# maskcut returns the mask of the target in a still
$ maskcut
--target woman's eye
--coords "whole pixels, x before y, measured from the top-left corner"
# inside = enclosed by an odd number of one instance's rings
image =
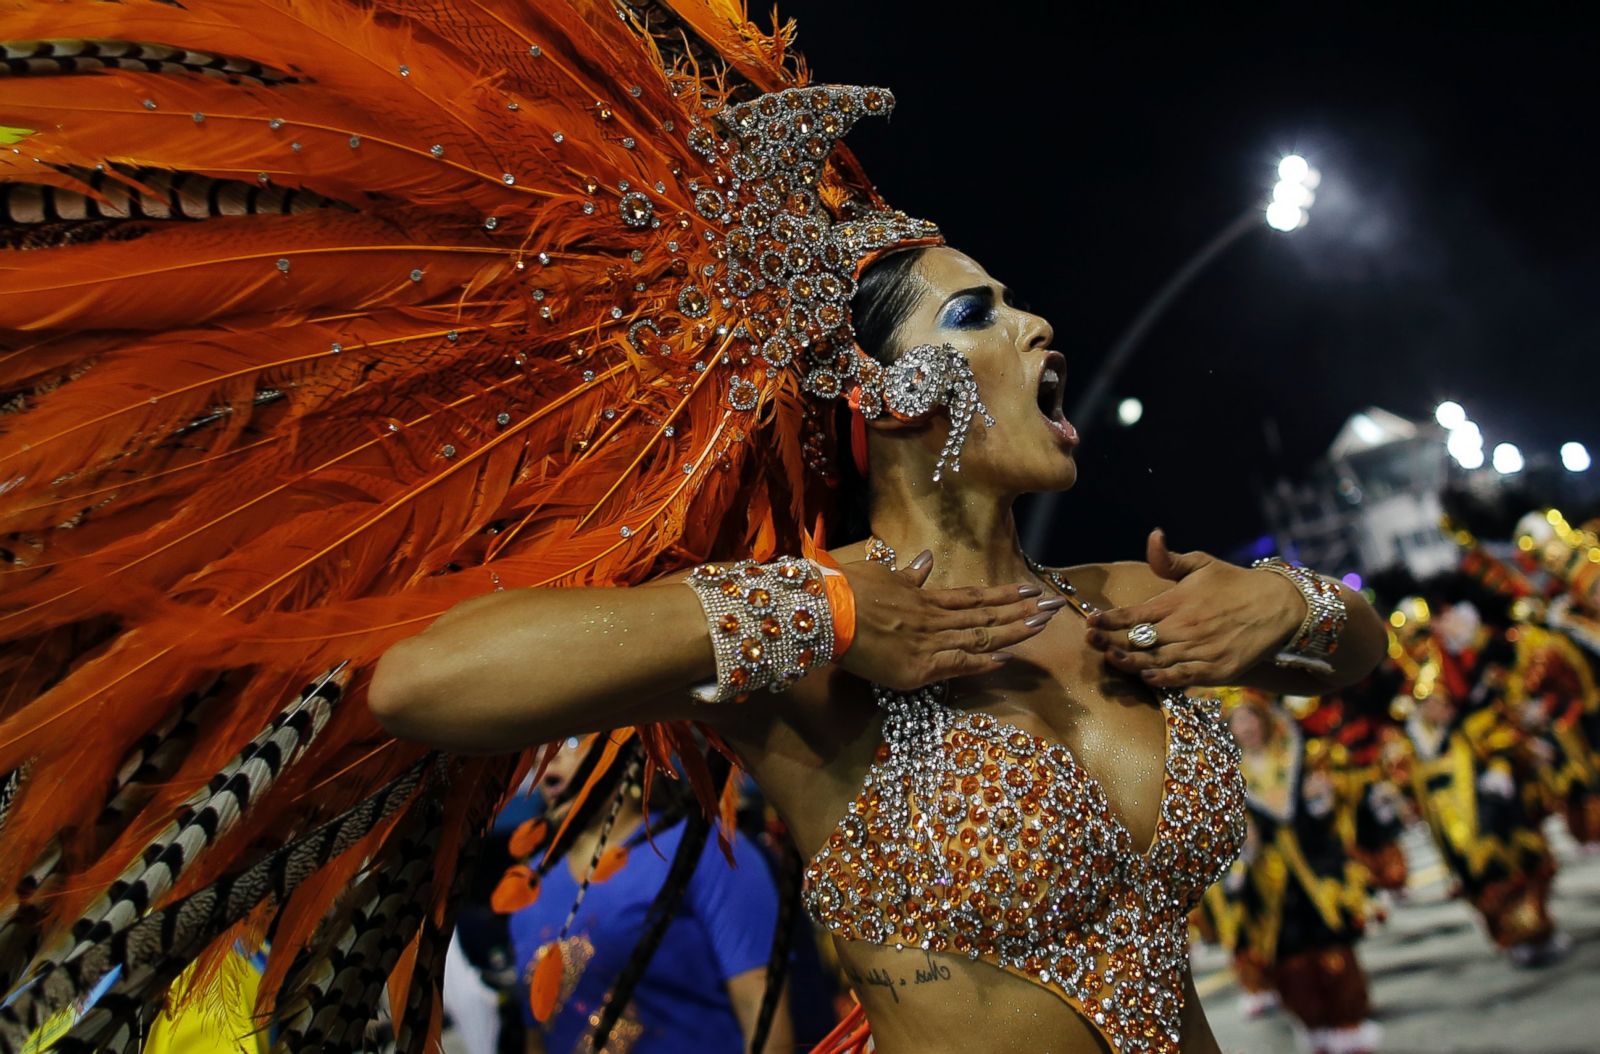
[[[955,305],[947,312],[945,324],[953,328],[966,328],[985,325],[994,318],[992,308],[975,300],[966,300]]]

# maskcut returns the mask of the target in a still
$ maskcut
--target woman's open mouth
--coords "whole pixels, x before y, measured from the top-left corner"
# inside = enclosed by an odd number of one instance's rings
[[[1047,354],[1038,380],[1037,391],[1038,408],[1059,441],[1069,446],[1075,446],[1079,440],[1077,429],[1066,418],[1063,411],[1065,388],[1065,358],[1061,353],[1053,351]]]

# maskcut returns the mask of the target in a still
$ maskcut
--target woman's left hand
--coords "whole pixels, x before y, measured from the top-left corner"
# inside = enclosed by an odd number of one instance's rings
[[[1167,549],[1162,531],[1152,531],[1147,543],[1147,561],[1154,574],[1173,584],[1141,603],[1104,611],[1089,618],[1088,644],[1104,653],[1109,664],[1158,687],[1175,688],[1237,684],[1244,673],[1279,652],[1295,634],[1304,618],[1307,605],[1294,585],[1278,574],[1239,567],[1202,552],[1172,553]],[[1155,626],[1156,644],[1143,650],[1130,645],[1128,631],[1143,622]]]

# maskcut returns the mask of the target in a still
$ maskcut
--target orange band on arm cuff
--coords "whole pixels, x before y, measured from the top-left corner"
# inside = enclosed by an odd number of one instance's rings
[[[824,550],[818,549],[811,557],[822,573],[824,591],[829,603],[833,633],[833,661],[837,662],[848,650],[853,643],[856,625],[856,611],[853,592],[837,561]]]

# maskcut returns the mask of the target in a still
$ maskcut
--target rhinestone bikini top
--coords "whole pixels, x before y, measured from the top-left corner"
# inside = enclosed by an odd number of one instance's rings
[[[1097,780],[1081,768],[1069,750],[983,713],[963,713],[946,704],[943,684],[907,694],[874,686],[875,699],[884,711],[884,742],[848,812],[806,869],[804,898],[811,917],[841,939],[962,954],[1007,970],[1055,993],[1091,1022],[1116,1054],[1179,1052],[1188,912],[1236,857],[1245,840],[1244,793],[1238,748],[1223,726],[1219,703],[1168,692],[1160,697],[1167,728],[1167,758],[1157,830],[1149,847],[1140,854]],[[1094,610],[1059,573],[1038,568],[1083,614]]]

